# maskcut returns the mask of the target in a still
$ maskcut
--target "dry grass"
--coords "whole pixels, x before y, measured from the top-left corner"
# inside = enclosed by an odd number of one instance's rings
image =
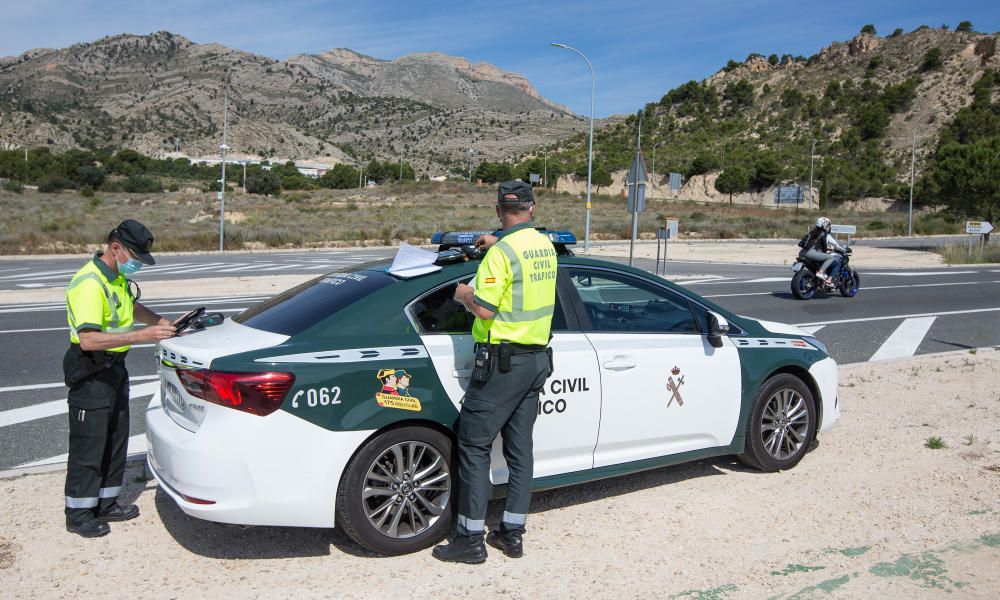
[[[496,188],[459,183],[409,183],[366,190],[331,190],[288,192],[276,198],[229,193],[226,199],[227,215],[239,215],[239,222],[226,222],[227,249],[291,248],[348,245],[394,244],[403,241],[426,244],[434,230],[485,229],[498,224],[492,208]],[[4,219],[0,224],[0,254],[34,254],[89,251],[99,246],[110,229],[124,218],[134,218],[148,225],[157,237],[156,248],[161,251],[213,250],[218,248],[218,202],[213,194],[166,193],[154,194],[104,194],[87,199],[74,192],[47,195],[29,191],[21,194],[0,191]],[[666,216],[679,218],[682,237],[713,239],[754,238],[799,238],[818,215],[813,211],[745,206],[712,205],[651,200],[638,225],[641,236],[650,238]],[[583,237],[586,206],[580,197],[541,191],[536,215],[538,223],[554,229],[568,229]],[[596,196],[592,202],[591,233],[593,239],[628,239],[632,221],[620,196]],[[889,213],[827,212],[835,222],[855,223],[861,236],[884,236],[905,232],[906,214]],[[938,214],[916,219],[915,228],[920,233],[957,233],[959,225]]]
[[[20,548],[17,544],[8,541],[0,537],[0,569],[6,569],[13,565],[17,554]]]
[[[967,264],[1000,263],[1000,244],[994,243],[989,244],[980,249],[978,240],[974,240],[971,255],[968,244],[955,244],[936,248],[935,252],[942,255],[946,262],[950,264]]]

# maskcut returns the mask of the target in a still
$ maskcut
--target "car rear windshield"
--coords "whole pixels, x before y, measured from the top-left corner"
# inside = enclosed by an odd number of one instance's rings
[[[311,280],[257,305],[236,316],[233,320],[246,326],[274,333],[291,336],[301,332],[329,316],[397,280],[391,276],[377,270],[360,270],[351,272],[333,273]]]

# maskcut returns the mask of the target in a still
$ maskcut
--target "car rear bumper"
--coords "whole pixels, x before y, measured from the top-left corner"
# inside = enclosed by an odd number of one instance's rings
[[[838,365],[832,358],[827,358],[814,364],[809,370],[810,374],[818,386],[822,400],[822,420],[817,429],[822,432],[831,429],[840,417],[838,395]]]
[[[165,412],[157,393],[146,411],[148,458],[150,470],[165,492],[171,496],[186,514],[211,521],[237,524],[318,527],[333,527],[336,493],[342,473],[355,450],[372,432],[340,432],[328,431],[282,411],[261,417],[214,405],[209,406],[205,421],[196,433],[177,425]]]

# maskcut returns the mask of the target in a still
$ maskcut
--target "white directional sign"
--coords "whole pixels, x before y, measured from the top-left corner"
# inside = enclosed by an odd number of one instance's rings
[[[856,234],[856,226],[850,225],[837,224],[833,224],[831,227],[831,233],[840,233],[845,234],[852,235]]]
[[[993,229],[993,225],[985,221],[967,221],[966,226],[966,234],[985,234],[990,233]]]

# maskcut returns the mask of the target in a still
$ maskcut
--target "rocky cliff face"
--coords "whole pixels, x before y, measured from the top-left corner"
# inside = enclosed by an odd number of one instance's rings
[[[586,126],[566,109],[542,98],[525,77],[485,63],[470,64],[466,59],[437,53],[408,55],[389,61],[338,48],[318,55],[296,55],[282,62],[215,44],[199,44],[165,31],[146,36],[120,35],[63,49],[40,49],[0,60],[0,147],[28,145],[129,147],[154,155],[177,151],[193,156],[215,154],[221,141],[224,81],[230,77],[229,145],[234,153],[249,156],[346,161],[405,158],[422,171],[437,173],[464,166],[471,146],[477,159],[507,160],[537,145],[562,139]]]

